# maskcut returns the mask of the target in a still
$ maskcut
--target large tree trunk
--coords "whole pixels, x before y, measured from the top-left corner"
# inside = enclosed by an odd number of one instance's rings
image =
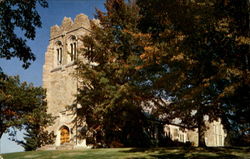
[[[0,140],[2,136],[4,132],[5,131],[0,130]]]
[[[2,123],[2,119],[0,122],[0,140],[1,138],[4,133],[6,129],[3,125]]]
[[[202,115],[198,121],[198,147],[206,147],[205,138],[205,125],[204,120]]]

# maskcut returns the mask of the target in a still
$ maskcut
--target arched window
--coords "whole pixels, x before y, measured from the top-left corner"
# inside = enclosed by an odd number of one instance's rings
[[[77,58],[77,41],[76,36],[72,35],[73,36],[70,36],[69,40],[68,44],[69,42],[69,52],[70,60],[71,62],[76,60]]]
[[[63,49],[61,41],[57,41],[56,44],[56,55],[57,65],[62,65],[63,55],[62,54],[63,50],[62,47]]]

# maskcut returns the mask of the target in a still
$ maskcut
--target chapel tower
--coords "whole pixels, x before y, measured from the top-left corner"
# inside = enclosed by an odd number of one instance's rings
[[[89,34],[90,25],[90,21],[87,16],[83,14],[78,14],[73,22],[70,18],[65,17],[62,22],[61,26],[56,25],[51,27],[50,34],[50,38],[49,45],[45,54],[45,63],[43,67],[43,86],[46,90],[48,110],[48,113],[50,113],[57,117],[53,126],[49,127],[47,131],[52,132],[56,135],[55,146],[59,146],[68,143],[72,144],[76,146],[86,146],[85,140],[81,140],[76,138],[77,127],[76,129],[73,122],[75,117],[73,113],[69,111],[66,111],[66,107],[73,104],[77,90],[77,81],[73,74],[76,67],[75,62],[78,57],[78,53],[79,49],[82,45],[80,38],[81,37]]]

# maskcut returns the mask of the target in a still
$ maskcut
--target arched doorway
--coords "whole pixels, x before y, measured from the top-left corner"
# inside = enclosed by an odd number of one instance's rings
[[[65,143],[69,143],[70,139],[70,137],[69,128],[65,126],[62,126],[60,130],[60,143],[61,145]]]

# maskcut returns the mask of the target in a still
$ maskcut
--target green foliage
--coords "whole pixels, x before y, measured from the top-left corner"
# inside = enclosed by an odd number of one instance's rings
[[[79,90],[79,94],[76,102],[81,104],[82,108],[78,110],[78,114],[82,120],[86,120],[89,132],[89,137],[94,137],[94,144],[98,143],[102,145],[112,146],[116,145],[133,146],[147,146],[149,145],[144,127],[146,123],[145,116],[141,107],[143,98],[145,103],[150,94],[149,83],[143,78],[144,74],[140,69],[142,61],[140,56],[143,52],[144,45],[148,43],[147,39],[151,39],[146,35],[140,34],[136,28],[139,18],[138,9],[135,5],[127,4],[121,0],[108,0],[105,5],[108,13],[102,13],[101,11],[97,11],[100,24],[96,24],[92,23],[92,31],[89,36],[83,38],[84,45],[87,47],[83,50],[82,55],[89,60],[88,64],[80,61],[78,65],[77,74],[81,81]],[[121,144],[114,144],[116,142]]]
[[[19,77],[9,77],[3,73],[0,66],[0,136],[10,128],[25,128],[27,132],[26,142],[18,141],[26,150],[33,150],[45,143],[49,137],[48,133],[43,129],[53,121],[53,119],[50,115],[46,113],[46,105],[44,102],[44,90],[40,87],[35,87],[31,84],[23,83],[20,82]],[[35,56],[32,52],[29,46],[26,45],[27,38],[28,39],[34,40],[36,31],[35,32],[36,27],[41,27],[41,22],[40,17],[36,9],[38,3],[45,8],[49,6],[46,0],[0,0],[0,57],[8,60],[14,57],[19,58],[19,60],[23,62],[23,68],[29,68],[30,62],[35,60]],[[16,36],[18,31],[20,37]]]
[[[26,45],[26,39],[35,39],[35,31],[36,27],[41,27],[41,23],[39,14],[36,10],[37,4],[38,3],[43,7],[48,7],[48,4],[46,0],[27,0],[29,1],[21,0],[1,0],[0,3],[0,58],[10,59],[16,57],[20,59],[23,63],[23,67],[27,69],[30,64],[30,61],[34,61],[35,57],[31,50],[29,46]],[[20,38],[16,34],[17,30],[24,34]]]
[[[165,1],[155,0],[136,0],[137,6],[131,3],[127,4],[122,0],[107,0],[106,4],[107,14],[97,11],[100,24],[92,24],[92,31],[89,36],[83,38],[84,45],[83,54],[90,62],[90,64],[79,62],[77,74],[81,82],[77,101],[83,106],[77,111],[81,117],[86,120],[92,135],[96,133],[105,144],[109,144],[113,139],[127,145],[134,145],[124,142],[135,139],[130,135],[134,135],[139,139],[141,134],[146,133],[147,121],[144,112],[144,108],[149,108],[150,114],[166,123],[171,123],[172,119],[177,118],[181,119],[181,124],[189,129],[198,128],[199,136],[199,146],[205,146],[204,133],[206,129],[204,117],[208,116],[209,121],[221,119],[227,130],[234,130],[245,134],[249,133],[249,92],[249,2],[245,0],[241,1],[225,0],[178,1],[174,0]],[[139,132],[126,132],[127,126]]]
[[[33,146],[40,146],[46,142],[47,142],[46,133],[44,130],[44,128],[52,123],[54,118],[49,114],[47,114],[46,109],[47,109],[46,102],[44,102],[45,94],[45,90],[40,87],[35,87],[31,84],[27,84],[26,82],[21,83],[18,76],[13,77],[5,75],[2,72],[0,79],[0,138],[5,131],[9,128],[17,128],[19,129],[26,128],[28,137],[26,138],[28,143],[31,140],[36,140],[37,144]],[[26,146],[26,143],[22,142],[22,145]],[[33,147],[32,151],[33,150],[38,147]]]
[[[24,129],[27,131],[23,134],[25,135],[24,140],[25,141],[15,140],[18,144],[19,144],[24,147],[25,151],[30,151],[35,150],[38,148],[47,144],[53,144],[55,140],[54,132],[48,133],[47,129],[45,128],[51,125],[52,125],[55,118],[50,115],[52,114],[47,114],[47,109],[46,105],[43,105],[35,109],[30,113],[29,114],[24,125]]]
[[[182,1],[138,0],[137,2],[141,9],[142,19],[140,23],[140,27],[142,31],[152,34],[155,40],[155,45],[159,50],[155,57],[159,56],[159,64],[167,67],[168,71],[155,82],[155,89],[163,89],[167,95],[171,95],[172,102],[171,107],[166,110],[173,112],[173,116],[181,119],[184,126],[191,127],[199,127],[199,137],[200,145],[204,145],[204,138],[203,134],[206,129],[203,120],[205,115],[209,116],[209,121],[217,120],[220,117],[223,121],[224,127],[228,129],[235,129],[240,130],[244,127],[246,134],[249,130],[249,119],[246,117],[249,112],[249,60],[249,2],[245,0],[241,1],[226,0],[212,1],[207,0],[197,1]]]

